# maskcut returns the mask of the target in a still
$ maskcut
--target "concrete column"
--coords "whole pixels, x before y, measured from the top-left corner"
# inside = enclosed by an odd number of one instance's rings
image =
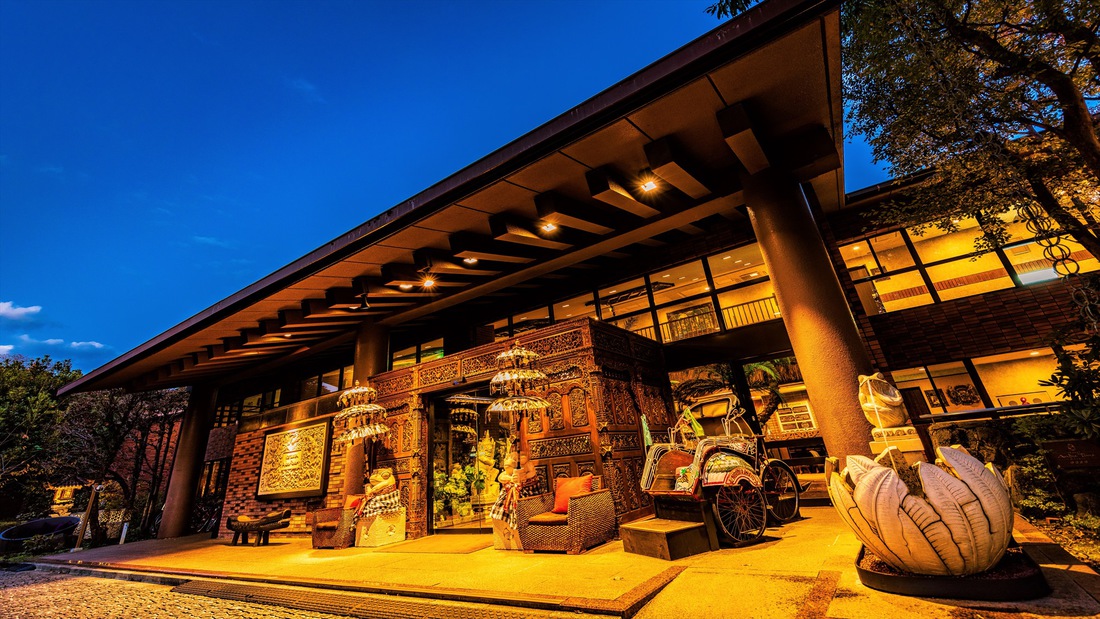
[[[202,472],[209,434],[214,421],[217,389],[209,386],[194,386],[182,421],[160,525],[157,538],[170,538],[186,535]]]
[[[354,378],[363,384],[371,377],[386,370],[389,353],[389,329],[370,322],[362,324],[357,334],[354,365]],[[358,441],[347,448],[344,479],[344,496],[364,493],[365,454],[365,441]]]
[[[863,415],[858,398],[858,374],[870,374],[872,365],[808,204],[797,182],[773,170],[767,170],[742,179],[748,212],[775,290],[776,298],[806,386],[812,407],[829,454],[842,459],[851,454],[870,455],[871,426]]]

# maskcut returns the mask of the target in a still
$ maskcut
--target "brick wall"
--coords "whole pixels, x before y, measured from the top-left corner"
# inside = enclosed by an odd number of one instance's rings
[[[269,500],[259,500],[256,496],[265,433],[273,428],[237,434],[222,513],[222,518],[242,514],[258,514],[290,508],[292,512],[291,527],[272,532],[272,536],[300,536],[311,534],[306,515],[316,508],[340,505],[343,483],[344,449],[342,445],[334,442],[330,458],[327,489],[325,497]],[[232,538],[232,532],[222,525],[219,534],[220,538]]]
[[[1045,346],[1045,340],[1054,330],[1071,324],[1076,317],[1068,287],[1059,280],[1020,288],[1009,289],[870,317],[870,322],[891,368],[897,369],[948,362]]]

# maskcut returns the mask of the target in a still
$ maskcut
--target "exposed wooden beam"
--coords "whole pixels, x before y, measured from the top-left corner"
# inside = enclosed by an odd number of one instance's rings
[[[705,175],[701,167],[691,160],[681,149],[675,139],[669,136],[645,144],[644,151],[653,174],[694,199],[699,199],[714,193],[708,186]]]
[[[472,280],[477,276],[463,275],[443,274],[436,272],[431,272],[429,277],[429,272],[419,269],[412,265],[400,264],[388,264],[382,266],[382,282],[387,285],[392,286],[410,285],[419,288],[461,287],[466,285]],[[430,278],[435,283],[431,286],[425,287],[424,282]]]
[[[581,245],[593,242],[596,237],[585,232],[570,229],[563,224],[547,221],[535,222],[513,214],[501,214],[490,217],[489,222],[491,234],[496,240],[517,243],[554,250],[565,250],[577,245]]]
[[[841,158],[831,135],[825,127],[818,125],[801,128],[782,138],[776,150],[777,165],[787,170],[800,182],[807,182],[821,175],[841,167]]]
[[[595,234],[605,235],[612,232],[623,223],[617,220],[615,215],[606,212],[596,206],[576,200],[555,192],[548,192],[535,197],[535,206],[540,220]]]
[[[591,196],[595,199],[639,217],[648,218],[660,215],[661,211],[649,204],[642,201],[626,187],[626,183],[617,178],[614,172],[608,168],[604,167],[589,171],[585,176]]]
[[[772,164],[763,150],[761,138],[755,131],[748,113],[743,103],[737,103],[718,112],[717,117],[725,142],[737,157],[750,175],[764,170]]]
[[[316,325],[320,324],[331,325],[356,325],[363,321],[365,316],[386,313],[386,310],[373,310],[351,312],[343,309],[332,309],[324,299],[307,299],[302,301],[300,322],[294,326]]]
[[[479,260],[486,260],[511,263],[527,263],[553,255],[545,249],[512,243],[497,241],[489,237],[467,232],[460,232],[450,235],[450,244],[453,255],[457,258],[475,258]]]
[[[457,274],[487,276],[492,276],[510,268],[510,264],[476,259],[472,262],[454,258],[450,253],[432,248],[423,248],[413,252],[414,262],[418,268],[431,268],[433,272],[445,274]]]

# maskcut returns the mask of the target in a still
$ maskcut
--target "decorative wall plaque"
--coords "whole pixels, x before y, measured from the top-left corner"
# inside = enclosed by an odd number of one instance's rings
[[[257,498],[268,499],[277,499],[324,496],[326,491],[331,427],[328,418],[320,420],[311,420],[265,432],[263,454],[257,490]]]
[[[550,458],[577,455],[586,455],[594,453],[590,435],[586,434],[580,434],[564,437],[533,440],[529,441],[530,458],[535,459]]]
[[[570,390],[568,394],[568,398],[571,418],[574,427],[581,427],[589,425],[589,420],[584,389],[578,387]]]

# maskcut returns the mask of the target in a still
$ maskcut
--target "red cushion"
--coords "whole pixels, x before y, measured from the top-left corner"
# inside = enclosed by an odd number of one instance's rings
[[[555,503],[552,513],[567,514],[570,497],[583,493],[590,492],[592,484],[592,474],[586,474],[580,477],[566,478],[559,478],[556,480]]]

